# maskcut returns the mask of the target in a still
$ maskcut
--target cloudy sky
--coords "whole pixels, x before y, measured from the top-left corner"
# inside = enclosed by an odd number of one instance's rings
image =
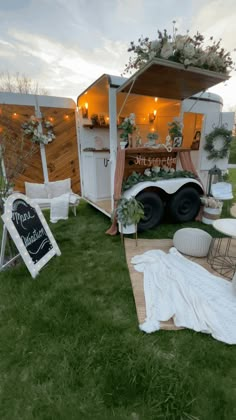
[[[38,82],[40,87],[48,90],[51,95],[75,98],[94,81],[104,73],[121,75],[129,56],[127,49],[131,40],[136,41],[142,35],[155,39],[158,29],[172,31],[172,21],[176,20],[179,33],[184,34],[188,29],[192,35],[198,31],[207,37],[213,36],[217,40],[222,37],[222,46],[232,52],[236,46],[236,0],[99,0],[0,0],[0,72],[19,73],[24,74]],[[236,71],[226,85],[221,84],[210,90],[222,95],[226,110],[236,106]],[[231,54],[236,62],[236,52]]]

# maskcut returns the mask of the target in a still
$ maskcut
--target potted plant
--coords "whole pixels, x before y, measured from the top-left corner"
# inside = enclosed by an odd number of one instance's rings
[[[119,227],[119,231],[123,234],[129,234],[137,232],[137,225],[144,216],[144,211],[143,204],[139,201],[132,197],[129,199],[122,197],[119,201],[116,210],[116,214]]]
[[[149,145],[155,145],[156,141],[157,140],[159,136],[157,132],[153,131],[154,132],[149,132],[147,135],[147,137]]]
[[[205,197],[201,197],[201,203],[204,205],[202,218],[202,222],[206,224],[213,224],[214,220],[215,220],[219,219],[222,211],[223,202],[213,197],[207,197],[203,196]]]
[[[122,139],[120,143],[121,148],[125,148],[128,143],[131,148],[132,146],[132,135],[136,128],[135,123],[135,114],[130,114],[130,116],[125,118],[123,122],[117,127],[122,130],[120,137]]]
[[[169,129],[169,134],[171,138],[173,148],[174,147],[180,147],[182,143],[182,131],[183,125],[180,120],[179,118],[175,117],[172,122],[168,123]]]

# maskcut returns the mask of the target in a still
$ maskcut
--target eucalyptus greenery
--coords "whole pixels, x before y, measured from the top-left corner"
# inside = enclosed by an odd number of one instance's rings
[[[205,139],[206,143],[204,147],[204,151],[205,149],[209,153],[207,157],[210,160],[215,160],[222,159],[226,157],[229,150],[232,139],[232,133],[231,131],[226,129],[225,127],[221,126],[222,127],[217,127],[211,132],[207,135]],[[218,136],[223,138],[223,145],[221,149],[216,149],[214,145],[214,143]]]
[[[154,168],[150,168],[148,172],[142,174],[142,173],[133,172],[127,179],[123,181],[122,188],[123,191],[127,190],[133,186],[140,182],[151,181],[159,181],[164,179],[183,178],[196,178],[196,177],[192,172],[179,170],[177,171],[174,170],[172,171],[165,169],[161,168],[160,167],[158,172],[154,166]]]
[[[128,225],[134,224],[137,225],[141,219],[142,218],[144,217],[144,211],[143,204],[139,201],[132,197],[129,199],[125,198],[127,197],[122,197],[119,201],[116,209],[116,213],[118,222],[122,224],[125,228]]]
[[[174,140],[175,137],[182,137],[182,131],[183,125],[178,117],[175,117],[173,121],[169,123],[168,122],[169,130],[169,134],[172,140]]]
[[[120,136],[121,139],[124,139],[124,141],[128,141],[128,139],[129,135],[133,133],[136,129],[135,122],[135,114],[131,113],[129,117],[126,117],[122,123],[117,127],[120,129],[122,129]]]

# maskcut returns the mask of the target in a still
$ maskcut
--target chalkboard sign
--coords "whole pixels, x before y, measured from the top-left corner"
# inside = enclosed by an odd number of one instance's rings
[[[5,210],[2,218],[12,238],[16,245],[32,276],[35,277],[43,266],[55,255],[61,255],[60,251],[46,221],[38,205],[37,204],[33,204],[31,200],[23,194],[16,193],[7,198],[5,205]]]

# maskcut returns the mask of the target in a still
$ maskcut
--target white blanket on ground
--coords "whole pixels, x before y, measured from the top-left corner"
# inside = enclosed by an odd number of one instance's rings
[[[144,290],[146,305],[146,319],[144,323],[140,325],[140,329],[148,333],[154,332],[160,328],[160,321],[166,321],[172,317],[176,326],[189,328],[199,332],[209,333],[216,339],[229,344],[236,344],[236,297],[233,291],[232,283],[209,273],[206,269],[182,256],[175,248],[171,248],[168,254],[160,250],[154,250],[146,252],[144,254],[133,257],[131,261],[137,271],[144,273]]]
[[[62,194],[61,196],[57,197],[51,199],[50,216],[50,222],[55,223],[59,220],[63,219],[64,220],[68,219],[69,206],[70,198],[70,193],[65,193],[67,194]]]

